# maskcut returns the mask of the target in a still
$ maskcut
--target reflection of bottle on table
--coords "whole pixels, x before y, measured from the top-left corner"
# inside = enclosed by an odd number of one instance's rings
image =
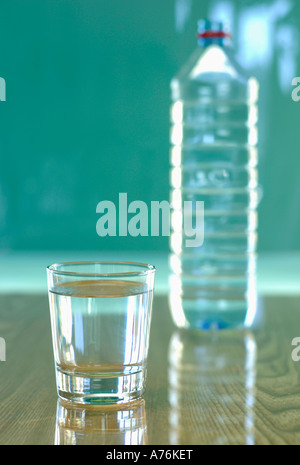
[[[199,20],[198,35],[198,48],[171,83],[173,105],[171,111],[171,195],[172,215],[171,254],[170,259],[172,272],[170,301],[173,318],[177,327],[194,328],[220,328],[250,325],[255,309],[254,298],[255,258],[257,235],[258,178],[257,173],[257,114],[258,82],[253,78],[249,78],[235,61],[228,46],[231,37],[225,32],[222,24]],[[204,244],[200,247],[187,247],[184,235],[184,213],[186,201],[193,202],[192,214],[195,223],[196,202],[204,202]]]
[[[57,405],[55,440],[55,445],[140,445],[147,444],[147,428],[146,421],[145,402],[143,399],[126,404],[111,406],[82,405],[69,402],[59,399]]]
[[[171,338],[169,349],[169,392],[170,414],[170,444],[212,444],[250,445],[255,443],[254,430],[254,415],[253,410],[255,398],[256,352],[256,344],[253,334],[247,331],[205,332],[201,335],[194,332],[178,331]]]

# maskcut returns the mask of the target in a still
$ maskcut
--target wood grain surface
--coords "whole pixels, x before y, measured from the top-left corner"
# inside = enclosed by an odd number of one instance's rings
[[[144,399],[118,408],[74,406],[57,400],[47,295],[0,295],[0,337],[4,338],[6,345],[6,360],[0,362],[0,445],[42,444],[147,444],[151,445],[242,444],[291,444],[300,444],[300,363],[292,359],[292,340],[300,335],[300,297],[267,297],[262,300],[258,322],[251,331],[227,331],[216,333],[189,333],[177,331],[171,321],[167,297],[157,296],[154,300],[147,383]]]

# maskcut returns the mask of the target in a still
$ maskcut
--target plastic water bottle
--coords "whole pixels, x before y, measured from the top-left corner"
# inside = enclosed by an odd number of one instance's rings
[[[171,82],[172,99],[171,116],[171,209],[170,265],[171,269],[170,290],[170,306],[174,322],[179,327],[202,329],[239,327],[251,325],[255,311],[255,274],[257,231],[258,182],[257,167],[258,158],[257,145],[257,120],[258,82],[246,74],[234,60],[230,47],[231,37],[225,30],[222,24],[201,19],[198,23],[198,48]],[[194,205],[199,201],[204,202],[204,241],[201,247],[187,247],[183,221],[185,204],[188,200]]]

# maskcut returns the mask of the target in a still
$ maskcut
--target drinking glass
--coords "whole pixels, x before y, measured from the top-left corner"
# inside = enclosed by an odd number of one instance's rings
[[[63,399],[86,404],[109,404],[129,402],[142,396],[145,388],[147,360],[149,341],[155,272],[155,266],[145,264],[128,262],[74,262],[55,264],[47,267],[48,286],[52,336],[56,373],[57,394]]]

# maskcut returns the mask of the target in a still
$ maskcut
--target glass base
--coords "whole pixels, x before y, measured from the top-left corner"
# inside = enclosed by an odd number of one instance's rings
[[[63,371],[57,368],[56,373],[57,393],[63,399],[77,403],[86,404],[102,404],[106,405],[113,404],[127,403],[142,397],[144,392],[146,373],[145,366],[132,373],[128,374],[121,373],[119,374],[114,373],[112,374],[107,373],[103,374],[78,373]]]

